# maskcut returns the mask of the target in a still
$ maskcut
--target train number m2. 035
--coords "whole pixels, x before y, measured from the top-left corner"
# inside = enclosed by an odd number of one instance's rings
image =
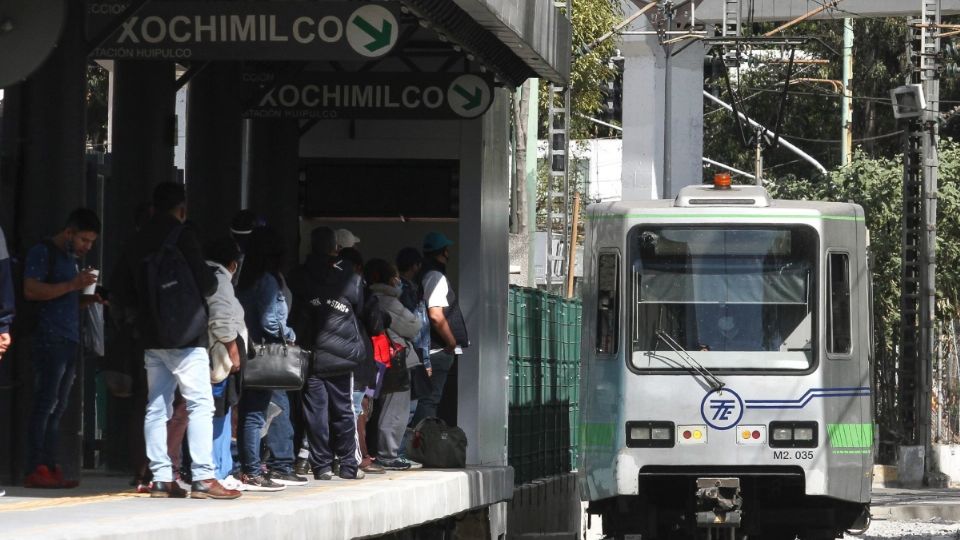
[[[811,450],[798,450],[792,452],[788,450],[775,450],[773,453],[773,459],[778,460],[788,460],[792,459],[801,460],[808,460],[814,458],[814,452]]]

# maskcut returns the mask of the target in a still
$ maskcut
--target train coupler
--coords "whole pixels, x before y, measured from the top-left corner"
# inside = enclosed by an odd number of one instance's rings
[[[696,482],[697,489],[696,496],[696,522],[698,528],[706,529],[706,538],[734,538],[742,518],[742,497],[740,491],[740,478],[698,478]]]

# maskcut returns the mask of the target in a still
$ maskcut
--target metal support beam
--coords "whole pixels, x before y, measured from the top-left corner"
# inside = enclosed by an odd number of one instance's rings
[[[842,165],[848,165],[852,159],[853,117],[853,53],[854,39],[853,20],[845,17],[844,21],[843,44],[843,71],[841,85],[842,96],[841,107],[841,126],[842,152],[841,161]]]

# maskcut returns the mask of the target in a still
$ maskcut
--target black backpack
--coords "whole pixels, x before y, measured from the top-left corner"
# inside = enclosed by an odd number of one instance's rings
[[[147,305],[156,327],[158,342],[164,348],[181,348],[195,341],[207,331],[208,319],[205,303],[200,293],[191,269],[177,245],[183,226],[179,225],[172,230],[158,250],[144,258],[143,262]]]

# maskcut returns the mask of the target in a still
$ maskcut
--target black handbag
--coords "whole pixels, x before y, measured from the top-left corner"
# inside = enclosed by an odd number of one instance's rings
[[[298,346],[284,343],[261,343],[251,347],[247,361],[243,369],[243,388],[283,390],[299,390],[304,386],[310,353],[303,350]]]

